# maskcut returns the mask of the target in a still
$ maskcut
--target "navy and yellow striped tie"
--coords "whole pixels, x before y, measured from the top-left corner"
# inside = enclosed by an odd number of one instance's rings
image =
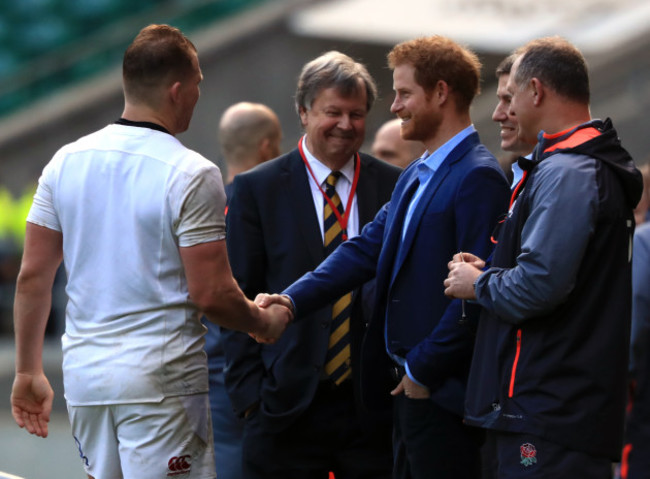
[[[336,385],[340,384],[351,375],[350,362],[350,318],[352,293],[349,292],[334,303],[332,311],[332,321],[327,355],[325,365],[325,372]],[[324,245],[326,257],[343,241],[343,236],[346,232],[342,228],[329,202],[325,200],[323,220],[324,220]],[[335,184],[341,175],[339,171],[333,171],[326,180],[325,192],[342,217],[344,215],[343,206],[335,188]]]

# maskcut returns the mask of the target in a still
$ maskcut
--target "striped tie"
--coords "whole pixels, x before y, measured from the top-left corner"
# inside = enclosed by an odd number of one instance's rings
[[[325,365],[325,372],[337,386],[351,375],[350,362],[350,317],[352,292],[351,292],[338,299],[333,305],[331,326],[328,350]],[[324,210],[324,226],[325,238],[324,242],[325,254],[329,255],[342,241],[344,232],[341,227],[334,212],[330,206],[329,202],[325,201]],[[325,192],[342,217],[344,213],[340,198],[335,189],[335,185],[342,173],[335,171],[330,174],[326,180]]]

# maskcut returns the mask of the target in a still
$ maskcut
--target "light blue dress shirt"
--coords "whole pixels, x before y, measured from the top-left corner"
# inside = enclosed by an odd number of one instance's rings
[[[519,166],[517,161],[516,161],[511,165],[511,169],[513,173],[513,180],[511,184],[511,189],[513,189],[519,183],[523,176],[523,171],[520,166]]]
[[[423,193],[434,176],[439,167],[455,147],[471,134],[476,131],[472,124],[458,133],[453,137],[432,153],[425,152],[422,158],[418,160],[418,164],[415,165],[418,171],[418,176],[420,184],[412,198],[405,216],[402,232],[402,239],[404,239],[407,229],[409,225],[414,211]]]

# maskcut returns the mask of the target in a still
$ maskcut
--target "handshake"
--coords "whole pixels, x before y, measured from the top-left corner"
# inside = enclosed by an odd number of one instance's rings
[[[284,332],[288,325],[294,318],[293,304],[287,295],[261,293],[257,295],[254,302],[259,311],[260,318],[263,324],[261,328],[254,332],[248,334],[259,343],[272,344],[276,342]]]

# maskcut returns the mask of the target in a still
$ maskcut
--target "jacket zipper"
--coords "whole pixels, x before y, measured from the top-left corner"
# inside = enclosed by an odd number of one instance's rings
[[[515,383],[516,371],[519,359],[521,348],[521,337],[522,331],[518,328],[516,336],[516,350],[512,368],[510,381],[508,397],[511,398],[513,397],[514,385]]]

